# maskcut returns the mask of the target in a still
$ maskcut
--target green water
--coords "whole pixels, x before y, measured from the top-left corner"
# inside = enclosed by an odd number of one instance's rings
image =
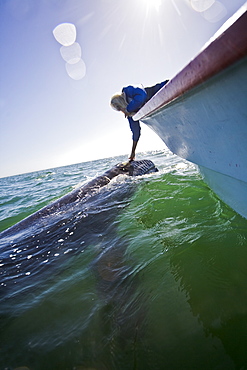
[[[10,272],[6,280],[6,287],[2,285],[0,325],[0,369],[26,366],[30,369],[69,369],[73,370],[138,369],[247,369],[247,268],[247,221],[228,207],[207,187],[194,167],[166,152],[149,154],[149,158],[158,165],[161,172],[130,181],[123,178],[114,182],[96,198],[98,203],[87,205],[88,218],[87,231],[82,238],[64,238],[58,228],[53,245],[42,239],[45,257],[37,259],[36,274],[15,277],[15,285],[12,289]],[[59,237],[65,239],[63,256],[55,270],[55,258],[48,270],[43,270],[44,260],[55,251],[61,253],[57,246]],[[57,169],[52,176],[54,189],[56,182],[62,182],[69,171]],[[72,182],[79,179],[78,167],[70,167]],[[97,171],[103,171],[106,163],[97,161]],[[125,187],[134,185],[134,191],[124,193]],[[2,263],[1,274],[11,267]],[[51,185],[41,181],[44,192]],[[73,218],[68,224],[71,231],[75,222]],[[76,253],[71,252],[75,246],[79,248]],[[77,229],[84,228],[81,222]],[[89,169],[84,165],[85,174]]]
[[[127,233],[132,242],[127,251],[140,277],[140,284],[144,292],[148,318],[146,332],[150,341],[149,364],[147,368],[190,369],[247,369],[246,345],[247,341],[247,272],[246,268],[247,252],[247,240],[246,221],[235,214],[220,201],[216,197],[197,176],[184,177],[171,175],[165,175],[163,179],[143,184],[123,218],[122,233]]]

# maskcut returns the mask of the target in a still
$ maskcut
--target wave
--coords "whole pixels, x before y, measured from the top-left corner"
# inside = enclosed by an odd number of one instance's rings
[[[81,204],[74,204],[63,212],[56,213],[42,229],[37,226],[7,241],[12,248],[0,247],[1,255],[9,258],[9,264],[0,266],[1,270],[0,341],[5,344],[0,348],[0,367],[10,367],[26,366],[32,369],[79,369],[83,368],[106,369],[138,369],[185,368],[216,369],[222,367],[229,369],[244,368],[247,362],[245,350],[246,298],[245,291],[247,276],[245,267],[247,238],[246,221],[220,201],[202,180],[195,167],[166,152],[149,155],[161,171],[155,174],[132,178],[121,175]],[[70,189],[81,181],[81,176],[92,176],[99,172],[100,164],[98,160],[97,166],[86,173],[76,175],[71,184],[66,183],[60,192]],[[58,183],[64,183],[64,169],[61,167]],[[69,171],[78,173],[75,165]],[[47,192],[54,189],[47,183]],[[236,341],[240,344],[236,350]]]

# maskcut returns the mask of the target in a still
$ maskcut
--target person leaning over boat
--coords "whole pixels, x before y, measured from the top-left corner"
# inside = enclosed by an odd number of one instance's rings
[[[165,81],[150,87],[136,87],[131,85],[123,88],[121,94],[115,94],[111,99],[110,104],[113,109],[123,112],[128,119],[130,128],[132,132],[132,141],[133,139],[131,154],[129,158],[130,162],[135,159],[135,152],[138,141],[140,137],[140,132],[141,130],[139,121],[134,121],[132,117],[153,95],[166,84],[169,80]]]

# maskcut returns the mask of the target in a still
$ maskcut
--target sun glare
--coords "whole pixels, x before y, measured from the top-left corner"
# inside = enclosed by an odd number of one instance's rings
[[[145,4],[147,8],[147,10],[151,9],[155,9],[158,12],[161,5],[162,0],[141,0],[141,2]]]

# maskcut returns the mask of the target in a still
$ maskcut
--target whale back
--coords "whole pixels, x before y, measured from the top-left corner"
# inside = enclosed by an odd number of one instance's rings
[[[138,161],[134,161],[130,163],[130,167],[129,174],[131,176],[136,176],[143,175],[155,172],[158,172],[158,170],[155,166],[153,162],[150,160],[142,160]]]
[[[74,203],[77,204],[87,198],[94,194],[99,189],[106,185],[115,177],[121,174],[132,176],[138,176],[158,171],[154,164],[151,160],[142,160],[138,161],[134,161],[125,163],[119,163],[101,175],[93,179],[87,183],[75,189],[67,194],[44,207],[24,219],[20,221],[16,224],[5,230],[0,233],[0,237],[2,237],[22,230],[37,222],[42,220],[48,216],[55,214],[59,212],[63,209],[64,212],[67,212],[65,207]]]

